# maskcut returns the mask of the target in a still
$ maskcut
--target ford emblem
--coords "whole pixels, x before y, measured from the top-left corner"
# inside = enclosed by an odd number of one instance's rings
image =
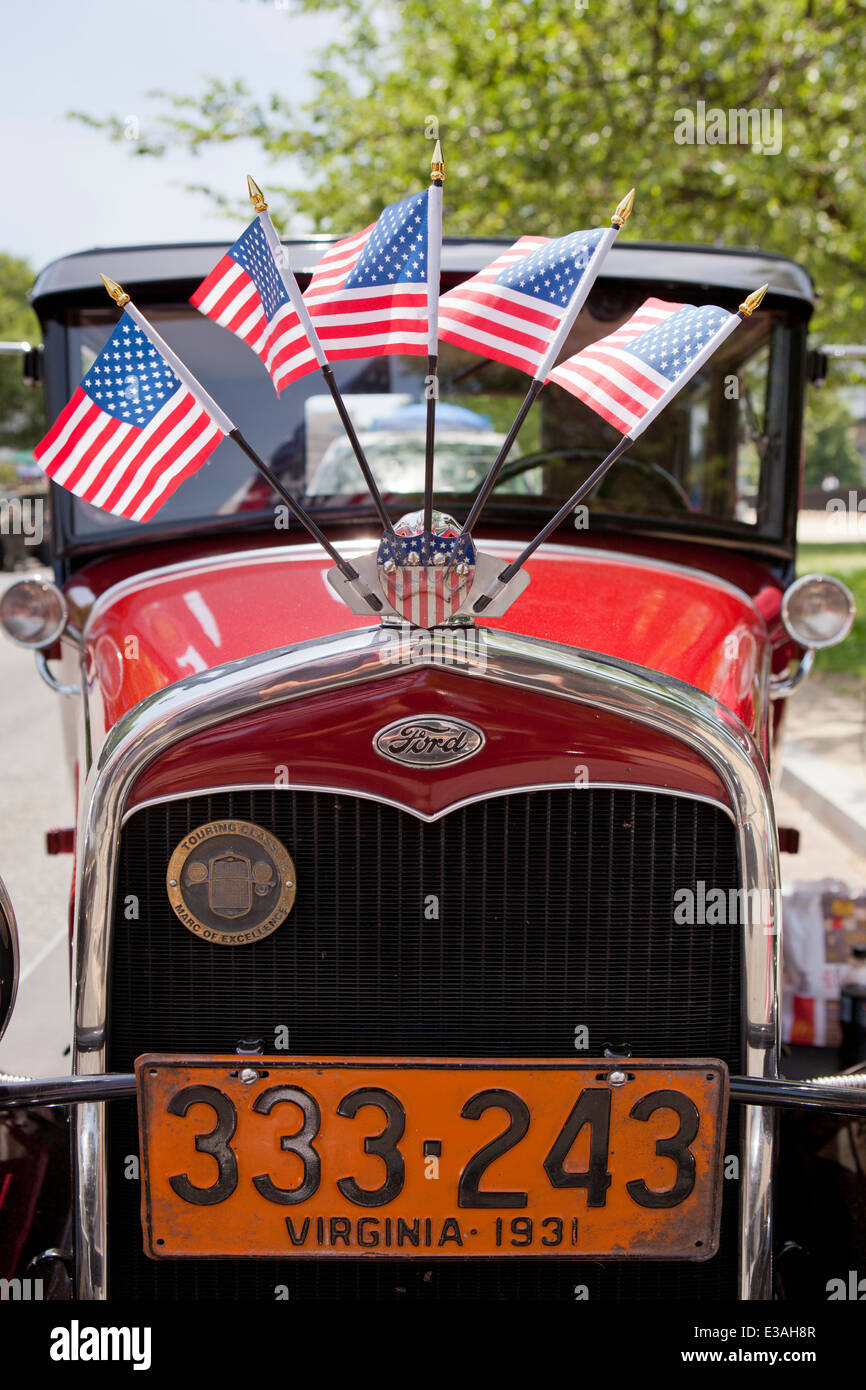
[[[396,762],[421,767],[439,767],[459,762],[476,754],[485,745],[485,736],[479,728],[463,720],[446,718],[434,715],[422,715],[395,721],[378,731],[373,741],[376,751],[384,757]]]

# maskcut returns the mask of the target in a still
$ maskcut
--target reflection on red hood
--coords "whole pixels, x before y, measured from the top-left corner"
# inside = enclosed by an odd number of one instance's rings
[[[318,547],[304,545],[212,557],[139,574],[108,589],[95,603],[85,634],[90,709],[97,740],[137,702],[189,674],[289,644],[368,625],[368,619],[352,616],[325,580],[330,563]],[[553,546],[540,548],[528,565],[532,584],[505,615],[487,625],[612,656],[678,678],[719,699],[754,730],[756,683],[763,665],[768,640],[766,622],[775,616],[732,585],[706,574],[653,560],[615,553]],[[510,560],[518,551],[517,545],[486,543],[484,549]],[[356,543],[346,548],[348,556],[370,548]]]

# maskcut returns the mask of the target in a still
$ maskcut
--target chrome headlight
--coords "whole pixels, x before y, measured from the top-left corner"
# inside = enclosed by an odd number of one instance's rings
[[[0,623],[7,637],[15,644],[33,649],[49,647],[57,640],[65,628],[69,618],[69,608],[64,594],[54,583],[36,579],[23,579],[10,585],[0,599]]]
[[[802,576],[786,590],[782,598],[781,617],[785,629],[798,644],[809,649],[828,648],[841,642],[849,633],[853,624],[856,608],[852,593],[841,580],[822,574]]]

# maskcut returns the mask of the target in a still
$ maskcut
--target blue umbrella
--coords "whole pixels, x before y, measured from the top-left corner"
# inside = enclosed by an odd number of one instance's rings
[[[425,430],[426,424],[427,402],[419,402],[400,407],[390,415],[374,419],[368,428],[387,430],[416,429]],[[492,430],[492,423],[490,418],[463,407],[439,402],[437,409],[437,424],[444,427],[470,429],[488,432]]]

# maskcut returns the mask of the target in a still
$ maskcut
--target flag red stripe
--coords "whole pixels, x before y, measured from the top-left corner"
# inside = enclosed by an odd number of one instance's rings
[[[170,467],[173,459],[179,457],[212,423],[207,415],[198,407],[197,402],[193,401],[194,410],[184,412],[185,416],[183,433],[172,445],[168,453],[161,458],[155,468],[150,468],[133,495],[124,505],[124,512],[131,517],[143,500],[153,488],[156,478]],[[170,489],[161,494],[155,505],[158,510],[167,496],[176,489],[172,485]]]
[[[97,435],[90,445],[77,460],[71,472],[67,474],[63,481],[63,486],[74,491],[90,464],[102,449],[109,445],[114,436],[123,429],[125,422],[103,415],[103,423]]]
[[[423,356],[427,355],[426,337],[423,344],[407,342],[397,342],[381,345],[362,344],[358,347],[346,348],[329,347],[328,354],[329,359],[333,361],[363,358],[373,355],[398,354]]]
[[[236,264],[230,256],[225,255],[209,274],[191,297],[190,301],[195,307],[199,306],[216,287],[220,281],[232,267]],[[217,310],[213,307],[208,316],[213,318],[216,314]]]
[[[200,407],[190,393],[184,392],[171,412],[148,438],[145,446],[129,462],[129,471],[123,470],[107,495],[97,504],[110,511],[124,494],[137,470],[155,450],[165,437],[192,410]],[[113,470],[121,464],[126,453],[136,441],[124,441],[103,466],[98,477],[88,489],[88,500],[97,495],[112,477]]]
[[[329,314],[385,313],[402,308],[426,310],[427,296],[426,287],[420,291],[402,290],[384,293],[373,298],[362,294],[353,300],[350,292],[332,300],[323,298],[308,306],[312,318],[317,321]]]
[[[359,339],[377,336],[384,332],[399,334],[426,331],[426,315],[415,318],[387,318],[380,322],[350,323],[330,325],[317,324],[317,331],[324,347],[332,340]]]
[[[518,355],[508,351],[505,346],[493,353],[490,348],[484,345],[479,345],[477,339],[455,332],[450,332],[446,334],[439,334],[453,344],[462,347],[475,354],[480,354],[484,356],[494,356],[496,360],[525,372],[533,373],[541,359],[541,353],[531,357]]]
[[[450,341],[454,341],[453,334],[460,331],[451,325],[463,325],[464,329],[491,333],[516,347],[524,347],[530,352],[536,353],[540,359],[548,345],[549,338],[541,338],[528,331],[523,331],[513,327],[507,328],[478,316],[452,307],[446,317],[440,316],[440,335]]]
[[[38,461],[51,449],[84,400],[91,400],[80,385],[50,431],[33,449],[34,456]],[[60,466],[73,445],[91,425],[94,417],[93,412],[101,413],[93,402],[92,406],[79,422],[65,443],[61,454],[44,467],[51,476]]]
[[[479,304],[479,321],[484,322],[483,316],[480,311],[486,308],[495,309],[498,313],[509,315],[545,330],[554,331],[559,325],[562,316],[558,314],[551,314],[488,291],[469,282],[452,292],[459,301],[469,297],[473,305]],[[443,296],[440,306],[440,317],[445,318],[456,317],[467,312],[464,305],[447,300],[447,296]],[[509,327],[503,331],[512,332]]]

